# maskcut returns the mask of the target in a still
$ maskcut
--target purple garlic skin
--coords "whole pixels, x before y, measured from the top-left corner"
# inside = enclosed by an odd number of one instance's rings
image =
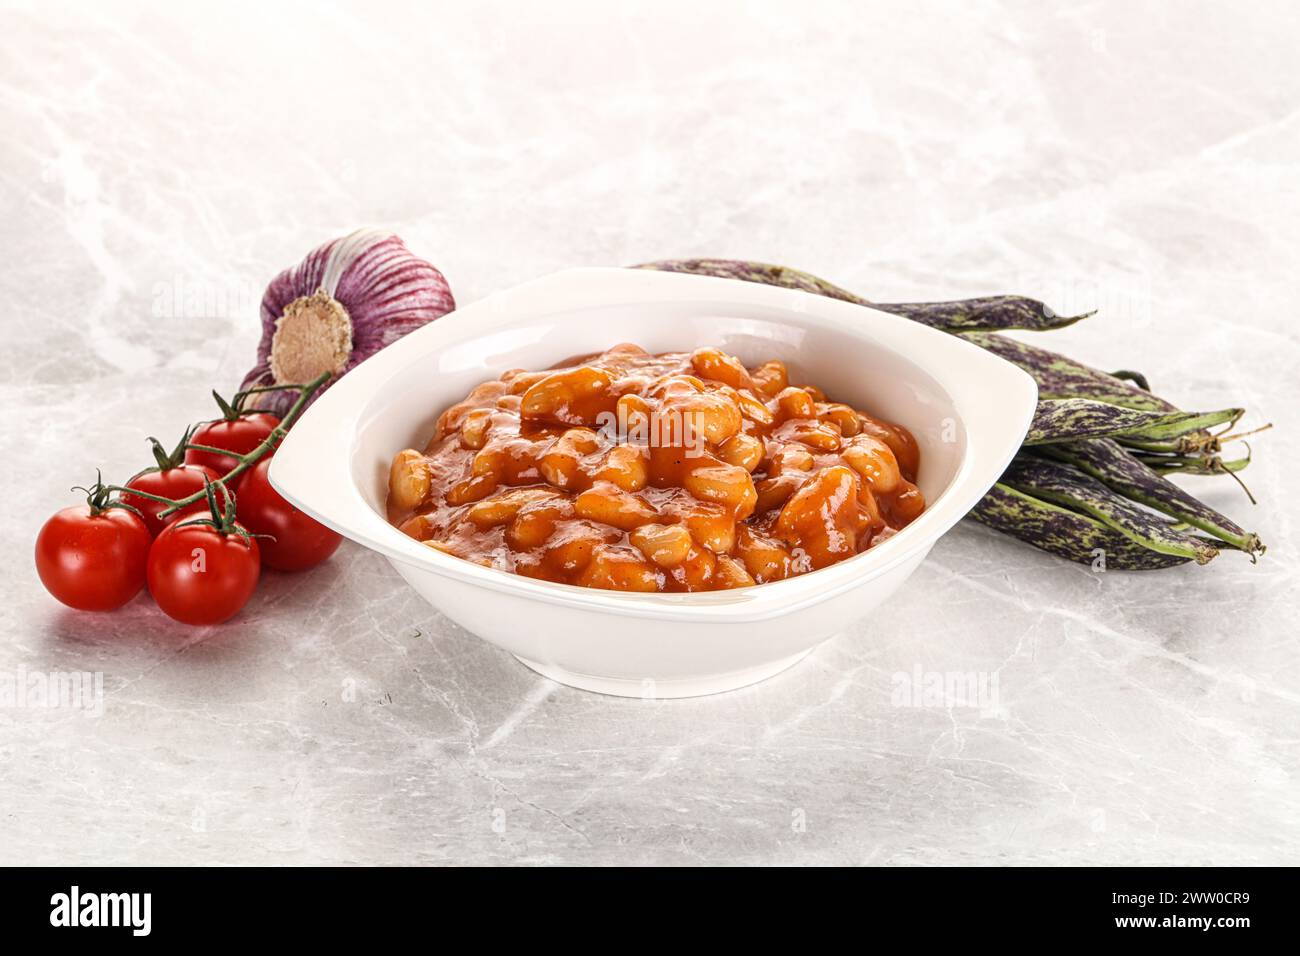
[[[363,229],[315,248],[299,265],[281,272],[267,287],[261,306],[262,337],[258,347],[257,364],[245,378],[240,388],[304,383],[329,370],[336,374],[325,387],[379,350],[456,308],[452,293],[441,271],[411,253],[399,237],[383,230]],[[244,405],[284,415],[298,396],[292,389],[250,395]]]

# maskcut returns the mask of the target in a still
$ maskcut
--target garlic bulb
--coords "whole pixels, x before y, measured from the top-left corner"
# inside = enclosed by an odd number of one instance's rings
[[[241,388],[308,382],[329,370],[341,376],[369,356],[417,328],[456,308],[449,286],[439,270],[409,252],[402,240],[390,232],[365,228],[316,248],[297,266],[282,272],[269,284],[261,304],[262,335],[255,366],[245,378]],[[283,414],[297,396],[288,390],[262,393],[249,400],[249,405]]]

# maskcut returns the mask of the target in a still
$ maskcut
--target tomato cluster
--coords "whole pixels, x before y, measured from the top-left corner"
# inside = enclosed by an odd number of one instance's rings
[[[170,455],[151,438],[157,465],[135,475],[120,489],[97,482],[87,493],[87,504],[64,508],[49,519],[38,534],[35,555],[38,573],[47,590],[62,603],[83,611],[109,611],[126,604],[146,586],[161,610],[173,619],[192,625],[214,625],[235,616],[253,595],[263,566],[285,571],[301,571],[323,562],[337,549],[342,537],[290,505],[270,484],[268,476],[273,447],[265,447],[260,458],[232,478],[226,477],[266,445],[282,422],[265,412],[240,413],[218,398],[224,417],[189,431]],[[173,503],[196,499],[174,510]]]

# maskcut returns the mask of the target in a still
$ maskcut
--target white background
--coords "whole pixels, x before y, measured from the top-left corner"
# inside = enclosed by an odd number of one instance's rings
[[[0,862],[490,862],[1254,863],[1294,861],[1297,847],[1297,579],[1292,541],[1298,348],[1294,290],[1300,239],[1300,28],[1294,3],[658,4],[353,4],[5,6],[0,22],[0,290],[4,554],[0,558],[0,671],[102,671],[103,716],[0,707]],[[681,702],[617,701],[546,683],[422,605],[383,561],[347,544],[327,566],[299,577],[271,576],[238,620],[210,632],[171,625],[143,598],[114,616],[67,613],[39,588],[29,554],[37,527],[100,467],[120,480],[149,463],[144,435],[171,438],[211,410],[208,389],[232,390],[252,362],[264,283],[320,242],[363,224],[391,227],[445,272],[460,302],[563,267],[689,256],[747,257],[805,268],[882,302],[1019,291],[1063,311],[1101,308],[1089,322],[1036,340],[1105,368],[1140,368],[1166,397],[1190,409],[1249,406],[1248,426],[1274,421],[1247,473],[1258,507],[1225,479],[1188,479],[1188,486],[1262,535],[1271,548],[1259,566],[1227,553],[1209,566],[1138,575],[1093,574],[971,525],[955,530],[879,616],[770,683],[725,697]],[[896,679],[915,670],[997,675],[998,709],[896,706]]]

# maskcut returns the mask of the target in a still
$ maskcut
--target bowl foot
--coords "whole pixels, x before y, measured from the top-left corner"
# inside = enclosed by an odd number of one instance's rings
[[[559,667],[530,660],[516,655],[516,659],[533,671],[556,682],[582,690],[613,696],[649,699],[670,699],[703,696],[736,690],[767,679],[793,666],[810,653],[810,649],[777,661],[739,670],[693,678],[663,680],[647,679],[638,680],[582,674]]]

